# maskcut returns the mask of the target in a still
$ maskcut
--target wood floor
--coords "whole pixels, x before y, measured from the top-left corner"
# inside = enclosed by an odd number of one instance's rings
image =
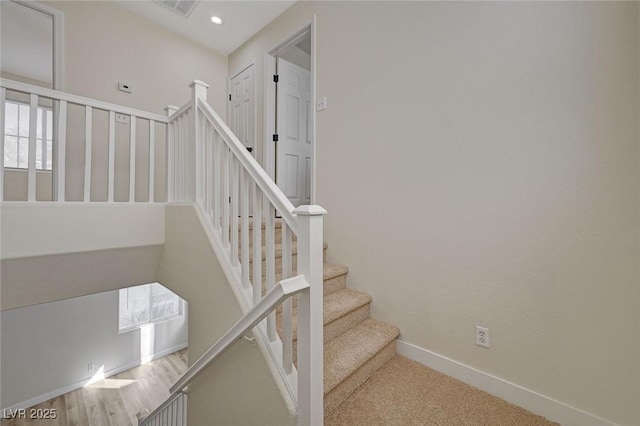
[[[30,408],[47,410],[56,409],[57,418],[48,420],[2,419],[0,426],[30,426],[34,425],[49,426],[137,426],[136,414],[145,410],[152,411],[169,396],[169,388],[187,368],[187,348],[140,366],[47,401]]]

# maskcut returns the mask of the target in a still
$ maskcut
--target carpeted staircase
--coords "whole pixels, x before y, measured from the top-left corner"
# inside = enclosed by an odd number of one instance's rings
[[[422,425],[455,426],[463,425],[558,426],[544,418],[396,354],[396,339],[400,332],[397,327],[377,321],[370,317],[371,296],[366,293],[347,288],[348,267],[326,262],[327,243],[324,247],[325,258],[323,280],[324,308],[324,381],[325,425],[332,426],[383,425],[388,426]],[[281,221],[275,221],[276,260],[276,282],[282,278]],[[296,359],[297,326],[297,302],[293,299],[293,359]],[[276,314],[276,331],[282,336],[282,312],[279,308]],[[297,259],[297,247],[295,237],[292,246],[292,266],[295,274]],[[253,229],[250,225],[250,262],[253,263]],[[264,272],[266,253],[264,246],[261,251]],[[262,242],[266,241],[262,224]],[[266,287],[263,279],[263,294]]]
[[[323,279],[324,309],[324,383],[325,415],[331,413],[339,406],[360,386],[396,354],[395,341],[399,334],[399,329],[395,326],[379,322],[370,317],[370,306],[372,299],[368,294],[347,288],[348,267],[341,265],[324,262]],[[281,220],[275,222],[276,252],[276,281],[281,278],[282,265],[281,234]],[[293,306],[293,314],[294,360],[296,353],[295,347],[297,338],[296,315],[297,307],[294,299]],[[292,243],[292,261],[295,275],[297,246],[295,239]],[[282,336],[281,309],[277,313],[277,332]],[[265,270],[266,251],[263,246],[262,252],[263,270]],[[253,262],[253,248],[250,246],[250,261]],[[250,226],[250,241],[253,241],[252,228]],[[324,248],[325,256],[327,248],[326,242]],[[262,241],[264,241],[264,223]]]

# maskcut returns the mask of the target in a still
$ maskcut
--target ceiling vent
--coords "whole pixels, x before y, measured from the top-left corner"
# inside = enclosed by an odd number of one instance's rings
[[[161,4],[169,8],[178,14],[184,17],[188,17],[191,13],[197,4],[198,0],[156,0]]]

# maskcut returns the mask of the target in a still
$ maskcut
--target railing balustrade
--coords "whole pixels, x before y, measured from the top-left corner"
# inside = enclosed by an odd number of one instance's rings
[[[7,79],[0,79],[0,151],[0,197],[0,201],[48,201],[67,202],[72,201],[87,202],[96,201],[149,202],[166,201],[166,196],[156,197],[158,148],[164,142],[168,121],[166,116],[143,111]],[[43,161],[45,148],[41,149],[40,168],[37,164],[37,147],[49,132],[38,121],[39,107],[53,110],[52,137],[52,164],[50,170]],[[6,126],[7,100],[28,108],[28,136],[15,129],[15,135]],[[52,172],[51,188],[42,188],[38,181],[38,173]],[[25,165],[18,164],[22,140],[28,140]],[[144,125],[148,143],[145,150],[137,146],[138,138]],[[5,164],[5,153],[12,153],[15,147],[16,165]],[[26,174],[26,192],[16,177],[10,181],[8,177]],[[116,151],[126,143],[128,155],[116,155]],[[104,148],[96,144],[106,139],[106,155],[96,155]],[[128,122],[128,132],[119,132],[117,127]],[[128,161],[128,167],[118,167],[117,162]],[[51,194],[38,200],[38,194],[43,193]],[[145,165],[139,154],[147,158]],[[140,167],[145,169],[146,173],[139,173]],[[72,186],[74,193],[69,193]],[[157,132],[156,126],[162,130]]]
[[[323,215],[327,213],[320,206],[294,206],[233,133],[221,118],[206,101],[206,84],[200,81],[193,81],[191,101],[169,116],[169,193],[175,202],[194,202],[219,249],[221,263],[245,313],[264,303],[264,298],[283,282],[293,277],[303,279],[310,287],[293,298],[286,298],[279,309],[281,334],[277,333],[276,308],[268,312],[264,321],[254,329],[254,335],[264,343],[265,350],[275,363],[289,391],[291,399],[298,405],[298,425],[323,425],[323,293],[322,289],[323,239]],[[297,340],[293,335],[293,305],[297,302]],[[184,382],[179,382],[171,391],[179,391]]]
[[[38,127],[39,108],[51,108],[53,120],[50,199],[56,202],[162,202],[193,203],[211,234],[222,266],[246,316],[266,305],[274,291],[288,283],[304,284],[294,298],[287,296],[264,312],[265,320],[252,329],[261,347],[276,366],[291,399],[298,407],[298,425],[323,425],[323,285],[322,274],[323,252],[323,216],[326,212],[319,206],[294,206],[208,103],[206,99],[207,84],[197,80],[192,83],[192,99],[180,108],[168,106],[165,116],[0,78],[0,152],[4,154],[7,143],[14,143],[18,153],[21,139],[26,139],[26,167],[18,168],[5,165],[5,156],[0,154],[0,201],[16,201],[39,202],[38,174],[46,167],[44,148],[40,149],[40,170],[38,166],[37,145],[47,138],[46,129]],[[146,425],[186,425],[186,397],[183,392],[186,385],[183,379],[173,388],[171,398],[139,423]],[[6,106],[8,100],[20,103],[28,113],[28,135],[6,135]],[[26,174],[26,191],[17,197],[15,185],[6,179],[12,173]],[[293,309],[297,302],[297,336],[294,340]],[[155,196],[159,184],[166,185],[166,197]],[[141,133],[148,133],[148,149],[141,145]],[[191,369],[186,373],[191,381],[198,372]],[[165,164],[158,161],[159,153],[165,153]],[[126,133],[121,125],[129,121]]]

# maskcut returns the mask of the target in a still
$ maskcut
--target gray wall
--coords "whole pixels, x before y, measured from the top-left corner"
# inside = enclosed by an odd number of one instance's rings
[[[132,368],[139,364],[141,357],[172,352],[187,345],[187,316],[145,327],[144,335],[137,329],[118,334],[118,290],[0,312],[1,332],[2,336],[1,361],[2,386],[0,390],[2,408],[7,408],[20,403],[23,408],[77,388],[90,378],[102,367],[105,374],[119,370]],[[88,371],[88,363],[96,364],[93,372]]]
[[[221,267],[193,206],[168,206],[166,210],[166,243],[158,274],[158,281],[189,301],[189,362],[193,363],[242,316],[242,312]],[[295,418],[289,412],[262,353],[258,347],[241,339],[205,370],[189,387],[189,424],[200,425],[208,424],[255,426],[282,426],[295,424]]]

